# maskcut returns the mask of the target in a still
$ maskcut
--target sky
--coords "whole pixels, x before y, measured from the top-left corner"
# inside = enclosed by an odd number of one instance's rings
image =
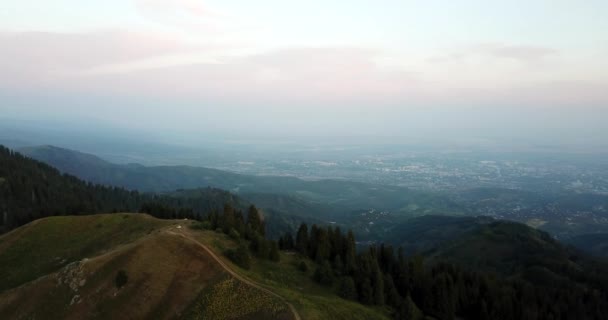
[[[565,141],[575,144],[605,141],[608,135],[608,27],[608,2],[596,0],[460,1],[357,0],[309,1],[179,0],[0,0],[0,117],[7,119],[52,119],[164,131],[171,134],[228,134],[276,136],[337,136],[361,135],[399,137],[420,134],[446,138],[456,134]]]

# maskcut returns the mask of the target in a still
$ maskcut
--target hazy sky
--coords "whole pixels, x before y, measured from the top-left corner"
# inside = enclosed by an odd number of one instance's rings
[[[406,135],[416,131],[440,136],[469,131],[518,136],[576,136],[579,141],[606,141],[608,109],[608,1],[592,0],[465,1],[349,0],[321,1],[153,0],[0,0],[0,118],[48,117],[86,121],[104,121],[119,126],[165,129],[176,132],[254,132],[262,134],[326,135]]]

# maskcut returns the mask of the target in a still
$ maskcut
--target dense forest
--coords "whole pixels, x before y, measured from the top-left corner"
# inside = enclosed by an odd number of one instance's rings
[[[331,287],[339,296],[365,304],[391,308],[395,319],[422,319],[426,316],[442,319],[454,319],[458,317],[469,319],[604,319],[608,308],[608,277],[605,273],[606,265],[590,260],[580,264],[584,269],[555,263],[549,254],[541,252],[534,256],[522,254],[520,263],[531,270],[524,276],[508,275],[468,268],[466,264],[424,259],[421,255],[408,256],[403,249],[382,244],[370,246],[363,250],[357,250],[355,236],[352,231],[342,232],[339,227],[322,227],[314,225],[301,224],[295,236],[288,232],[276,242],[264,239],[264,226],[256,207],[250,207],[246,219],[241,212],[226,205],[223,214],[213,213],[203,219],[199,227],[226,233],[236,240],[250,240],[248,248],[243,241],[238,249],[225,252],[229,257],[242,267],[248,268],[251,256],[278,261],[277,249],[294,252],[301,256],[302,262],[298,267],[306,272],[307,264],[303,261],[309,259],[315,262],[313,280],[325,286]],[[519,229],[519,224],[508,222],[496,222],[488,227],[502,229],[506,226],[514,225]],[[577,257],[582,260],[591,258]]]
[[[318,264],[314,280],[326,285],[334,285],[341,296],[366,304],[391,306],[395,311],[395,319],[414,319],[420,315],[420,310],[425,314],[441,319],[452,319],[456,316],[473,319],[602,319],[608,310],[607,294],[608,290],[608,278],[599,270],[562,270],[561,274],[569,279],[566,286],[558,286],[556,282],[543,285],[515,277],[505,278],[495,274],[469,270],[466,265],[435,261],[426,264],[422,256],[407,257],[403,250],[383,245],[373,246],[356,254],[353,233],[342,234],[338,228],[312,226],[309,231],[304,223],[298,231],[293,248],[303,255],[315,260]],[[281,242],[284,249],[293,249],[288,245],[292,242],[288,234]],[[542,278],[543,270],[538,270],[537,275]],[[521,263],[533,263],[529,259]]]
[[[0,230],[10,230],[39,218],[50,216],[121,212],[145,212],[160,218],[196,218],[215,210],[221,210],[226,203],[245,208],[247,204],[234,195],[222,190],[210,188],[176,192],[162,195],[140,193],[119,188],[88,183],[68,174],[62,174],[56,169],[48,165],[24,156],[0,145]]]

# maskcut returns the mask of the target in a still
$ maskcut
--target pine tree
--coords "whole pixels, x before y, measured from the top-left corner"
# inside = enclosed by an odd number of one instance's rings
[[[272,261],[276,262],[280,261],[280,257],[279,250],[277,242],[273,241],[270,241],[270,246],[269,259]]]
[[[344,272],[344,265],[342,262],[342,260],[339,255],[336,255],[333,261],[332,266],[335,274],[339,276],[343,274]]]
[[[408,295],[396,310],[395,319],[414,320],[421,320],[425,318],[421,310],[418,308],[409,295]]]
[[[285,236],[284,242],[285,248],[285,250],[293,250],[295,246],[294,239],[290,231]]]
[[[431,302],[429,309],[424,311],[436,316],[436,318],[450,320],[454,318],[455,310],[455,299],[453,281],[450,275],[446,273],[440,273],[434,277],[431,287],[431,296],[429,297]]]
[[[229,204],[225,204],[224,206],[222,220],[222,230],[223,228],[225,234],[229,234],[231,227],[232,229],[235,225],[236,220],[235,216],[235,213],[233,207]]]
[[[296,237],[296,241],[295,246],[297,251],[303,255],[307,256],[308,254],[308,245],[309,241],[308,228],[306,224],[302,223],[299,228]]]
[[[311,239],[311,242],[315,244],[316,248],[314,256],[315,261],[320,262],[325,260],[329,260],[331,251],[331,245],[329,237],[326,229],[318,228],[314,238]]]
[[[247,224],[251,230],[255,233],[257,233],[262,236],[266,235],[265,234],[265,230],[264,225],[261,214],[257,208],[253,205],[252,204],[249,208],[247,218]]]
[[[338,288],[338,295],[344,299],[355,300],[357,299],[357,292],[356,288],[355,283],[352,277],[348,276],[340,278],[340,282]]]
[[[267,240],[266,240],[262,237],[258,235],[255,235],[251,240],[250,245],[250,249],[258,258],[263,259],[268,259],[270,255],[270,251],[271,249],[269,244]]]
[[[372,287],[370,279],[366,277],[360,282],[360,284],[358,292],[359,301],[364,304],[370,305],[374,303],[374,291]]]
[[[334,279],[333,272],[331,266],[327,260],[323,260],[318,266],[313,276],[313,279],[317,282],[321,284],[326,285],[328,286],[332,284]]]
[[[384,286],[386,303],[391,306],[395,307],[399,306],[399,305],[402,300],[402,299],[398,292],[396,288],[392,277],[389,273],[384,276]]]
[[[380,268],[376,268],[372,275],[371,281],[373,289],[373,294],[374,298],[373,300],[374,304],[379,305],[384,305],[385,301],[384,290],[384,282],[382,272],[378,269]]]

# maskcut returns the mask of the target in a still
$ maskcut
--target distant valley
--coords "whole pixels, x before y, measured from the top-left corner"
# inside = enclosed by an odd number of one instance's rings
[[[131,164],[122,165],[110,163],[96,156],[53,146],[42,146],[18,149],[22,153],[87,181],[135,190],[165,194],[189,194],[184,189],[212,187],[227,190],[277,216],[290,217],[288,225],[294,228],[294,221],[301,220],[334,223],[357,231],[362,240],[379,240],[399,229],[399,224],[407,224],[409,219],[424,215],[485,216],[522,222],[543,229],[564,240],[578,235],[608,233],[608,195],[567,192],[558,193],[488,187],[449,192],[435,192],[414,190],[410,188],[339,180],[322,180],[308,181],[292,177],[247,175],[207,168],[187,166],[158,166],[154,167]]]

